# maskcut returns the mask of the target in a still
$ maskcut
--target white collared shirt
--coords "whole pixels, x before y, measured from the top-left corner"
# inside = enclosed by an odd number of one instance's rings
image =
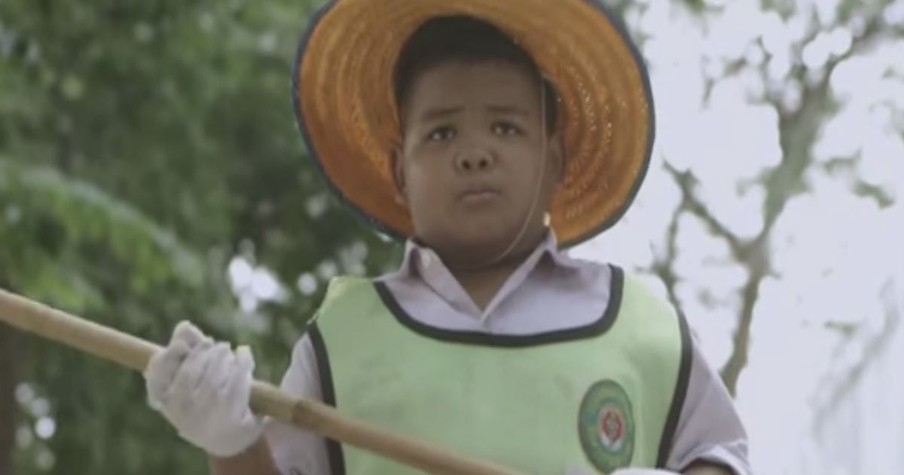
[[[585,326],[600,319],[608,306],[612,271],[610,266],[571,258],[557,248],[555,239],[551,234],[514,272],[483,311],[478,307],[433,251],[410,242],[406,245],[405,258],[399,270],[380,278],[405,312],[420,323],[437,329],[479,332],[494,335],[528,335]],[[729,395],[717,373],[707,364],[702,354],[694,343],[687,395],[679,419],[666,467],[677,472],[695,461],[707,461],[729,466],[738,475],[750,475],[746,433]],[[320,436],[271,420],[267,430],[268,439],[279,469],[286,475],[330,475],[325,442]],[[297,397],[323,400],[315,352],[308,336],[303,336],[293,349],[292,362],[282,381],[282,389]]]

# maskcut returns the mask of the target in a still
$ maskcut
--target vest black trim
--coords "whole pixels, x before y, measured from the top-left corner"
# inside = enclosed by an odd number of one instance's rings
[[[535,346],[596,337],[606,333],[614,324],[620,312],[624,283],[624,275],[622,269],[616,266],[610,266],[612,273],[609,301],[603,314],[599,319],[585,326],[526,335],[494,335],[481,332],[439,329],[424,324],[412,318],[401,306],[383,282],[374,282],[374,286],[384,304],[402,325],[417,333],[427,337],[443,341],[475,345],[516,348]]]
[[[680,328],[681,340],[681,356],[677,382],[671,406],[664,427],[657,460],[657,468],[665,468],[670,455],[681,413],[686,399],[689,382],[692,359],[692,341],[688,325],[683,315],[677,315]]]
[[[316,357],[323,399],[324,403],[337,408],[336,399],[329,359],[326,347],[322,336],[315,322],[309,326],[307,331],[315,353]],[[330,439],[325,439],[331,475],[345,475],[346,472],[343,453],[341,444],[334,440]]]

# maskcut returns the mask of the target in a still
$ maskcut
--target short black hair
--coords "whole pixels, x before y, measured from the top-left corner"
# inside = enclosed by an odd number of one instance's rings
[[[418,28],[406,42],[402,49],[396,65],[394,82],[396,102],[401,114],[408,100],[411,90],[419,75],[432,68],[451,62],[462,62],[468,64],[491,62],[503,62],[522,68],[543,90],[546,126],[550,134],[556,130],[558,115],[557,107],[558,97],[554,87],[542,74],[534,59],[514,40],[494,25],[471,16],[443,16],[430,19]]]

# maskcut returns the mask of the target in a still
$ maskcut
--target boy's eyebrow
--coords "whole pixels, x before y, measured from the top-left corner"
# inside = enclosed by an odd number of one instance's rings
[[[454,106],[450,107],[440,107],[429,109],[425,111],[420,115],[419,119],[422,121],[432,121],[458,113],[462,111],[464,107],[458,106]]]
[[[528,116],[529,114],[528,110],[524,108],[516,106],[510,105],[491,105],[487,107],[489,111],[494,113],[514,115],[523,116]]]
[[[426,110],[419,117],[420,120],[425,122],[432,121],[447,117],[461,112],[464,108],[461,106],[451,106],[449,107],[438,107]],[[498,114],[515,115],[525,117],[530,115],[528,110],[519,106],[509,105],[488,105],[487,110],[492,113]]]

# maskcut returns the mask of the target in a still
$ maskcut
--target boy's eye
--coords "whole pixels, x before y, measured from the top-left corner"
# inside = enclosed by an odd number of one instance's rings
[[[426,139],[431,142],[437,142],[446,141],[454,138],[456,133],[455,129],[449,126],[442,126],[431,130]]]
[[[492,129],[495,134],[507,136],[516,135],[520,135],[522,132],[521,128],[514,124],[510,122],[500,122],[495,124],[494,124]]]

